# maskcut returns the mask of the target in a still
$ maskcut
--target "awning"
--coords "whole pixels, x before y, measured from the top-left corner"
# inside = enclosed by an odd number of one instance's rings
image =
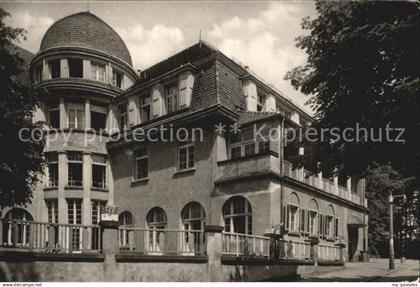
[[[361,227],[365,227],[366,225],[360,217],[355,215],[351,215],[348,221],[347,225],[352,227],[356,227],[360,228]]]

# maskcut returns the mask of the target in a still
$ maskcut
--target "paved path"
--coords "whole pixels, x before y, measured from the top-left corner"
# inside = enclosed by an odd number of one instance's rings
[[[395,269],[391,271],[388,270],[388,259],[382,259],[372,258],[370,262],[364,263],[362,262],[346,263],[346,267],[339,270],[313,275],[309,274],[304,276],[298,281],[331,282],[348,282],[355,281],[360,282],[364,281],[375,282],[390,282],[413,281],[417,280],[420,276],[420,262],[417,260],[408,260],[404,263],[400,263],[399,259],[395,259]]]

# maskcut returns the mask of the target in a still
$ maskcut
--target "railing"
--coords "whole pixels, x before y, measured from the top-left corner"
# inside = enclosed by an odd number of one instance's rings
[[[2,219],[3,231],[1,243],[1,247],[10,248],[25,249],[31,252],[54,253],[101,253],[101,230],[99,226],[95,225],[58,224],[39,222],[14,220]]]
[[[351,201],[357,204],[361,204],[360,200],[360,196],[359,195],[355,193],[351,193]]]
[[[68,182],[68,186],[73,187],[78,187],[83,186],[83,181],[81,180],[75,180],[69,179]]]
[[[92,187],[104,189],[106,189],[106,182],[104,181],[92,181]]]
[[[317,176],[312,174],[311,172],[305,169],[303,171],[303,178],[301,177],[302,173],[300,173],[299,169],[293,169],[293,164],[285,160],[283,160],[284,175],[287,176],[311,186],[318,188],[328,193],[335,194],[342,198],[344,198],[358,204],[363,204],[360,201],[360,197],[356,194],[352,194],[350,199],[349,194],[348,188],[340,185],[335,186],[334,182],[328,179],[324,178],[323,177],[320,181]]]
[[[151,229],[128,227],[119,227],[119,250],[122,252],[133,252],[151,255],[204,255],[206,250],[205,233],[201,230],[180,230],[158,229]]]
[[[235,233],[231,233],[223,232],[222,235],[223,248],[222,249],[222,254],[226,255],[245,256],[258,256],[265,257],[269,258],[270,254],[270,238],[268,237],[251,235]]]
[[[284,240],[280,240],[280,258],[283,259],[297,259],[301,260],[310,259],[311,255],[310,254],[310,243],[308,242],[289,240],[290,241]]]
[[[340,247],[338,246],[326,244],[319,243],[318,246],[318,256],[319,260],[326,260],[339,261],[340,259]]]

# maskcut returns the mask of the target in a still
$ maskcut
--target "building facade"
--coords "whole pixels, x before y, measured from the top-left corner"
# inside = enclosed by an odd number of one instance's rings
[[[128,250],[139,249],[139,244],[146,245],[150,254],[163,254],[162,241],[170,241],[164,234],[166,230],[187,230],[193,232],[202,230],[207,226],[223,226],[225,237],[240,234],[260,236],[272,233],[281,235],[283,247],[281,252],[304,258],[310,257],[310,247],[314,244],[319,246],[319,256],[328,256],[328,248],[339,243],[345,246],[345,260],[359,260],[367,249],[367,205],[364,194],[364,180],[342,177],[323,178],[322,172],[313,173],[303,168],[293,168],[280,135],[288,128],[297,128],[310,124],[313,119],[289,99],[254,74],[247,68],[237,63],[210,45],[202,41],[141,72],[134,71],[127,47],[115,31],[99,18],[87,11],[63,18],[51,26],[44,36],[38,53],[33,57],[29,71],[34,87],[47,91],[34,114],[34,121],[45,121],[46,146],[44,154],[47,161],[46,172],[41,183],[35,189],[32,204],[3,211],[6,219],[92,227],[98,226],[105,206],[118,206],[120,227],[128,227],[120,232],[120,247]],[[76,231],[71,232],[73,250],[78,250],[83,243],[83,231]],[[133,237],[136,232],[148,232],[147,239],[140,243]],[[21,245],[28,239],[27,231],[23,228],[18,230]],[[11,234],[5,234],[2,241],[11,241]],[[254,138],[256,129],[263,137]],[[201,240],[200,236],[195,236],[193,241]],[[177,135],[177,141],[170,138]]]

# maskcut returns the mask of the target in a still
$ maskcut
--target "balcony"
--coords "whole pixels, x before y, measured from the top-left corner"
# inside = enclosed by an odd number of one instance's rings
[[[270,239],[269,237],[250,235],[245,234],[231,233],[223,232],[222,237],[223,246],[222,253],[223,255],[232,256],[232,255],[237,257],[242,256],[262,257],[263,258],[270,259]]]
[[[99,226],[95,225],[61,224],[18,220],[1,219],[1,224],[4,231],[0,235],[0,243],[2,248],[10,250],[16,250],[24,252],[37,253],[68,254],[87,254],[96,255],[101,254],[101,231]]]
[[[255,176],[271,174],[279,174],[279,158],[277,154],[272,151],[261,154],[256,154],[251,156],[247,156],[218,162],[218,168],[219,176],[215,183],[220,183],[242,178],[245,178]]]
[[[133,254],[155,256],[204,256],[206,248],[204,231],[200,230],[180,230],[158,229],[152,229],[129,227],[119,227],[119,250],[121,254]]]
[[[285,160],[283,161],[284,175],[286,176],[306,184],[310,186],[324,191],[324,192],[332,194],[352,202],[356,204],[361,205],[367,206],[367,202],[365,198],[363,203],[359,195],[350,191],[346,187],[339,185],[335,185],[333,181],[325,178],[320,178],[309,171],[305,169],[294,169],[291,163]]]

